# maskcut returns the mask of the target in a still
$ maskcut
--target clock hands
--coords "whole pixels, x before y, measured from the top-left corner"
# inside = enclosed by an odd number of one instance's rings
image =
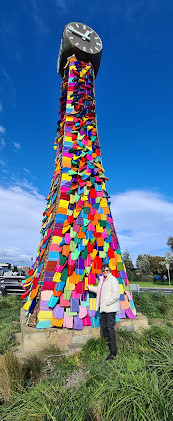
[[[88,36],[92,33],[94,32],[92,31],[86,30],[85,34],[83,36],[87,38],[88,40]],[[90,41],[90,38],[89,39]]]
[[[85,34],[82,33],[77,30],[70,25],[69,27],[68,25],[68,30],[72,31],[73,33],[80,36],[84,41],[86,40],[90,41],[89,35],[94,31],[92,31],[86,30]]]

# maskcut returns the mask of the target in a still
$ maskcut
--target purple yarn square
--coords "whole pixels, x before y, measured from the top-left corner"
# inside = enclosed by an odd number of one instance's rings
[[[75,202],[74,204],[69,203],[68,209],[70,210],[74,210],[76,206]]]
[[[54,307],[53,312],[53,316],[57,319],[62,319],[64,314],[64,307],[62,307],[58,304]]]
[[[119,276],[123,279],[127,278],[127,275],[125,271],[119,271]]]
[[[83,328],[83,324],[82,319],[79,318],[79,316],[74,316],[73,323],[73,329],[80,330],[84,329]]]
[[[57,229],[61,229],[60,230],[63,228],[63,224],[61,223],[55,223],[55,227],[53,228]]]
[[[45,271],[44,278],[44,280],[50,280],[48,281],[52,280],[53,277],[55,272],[53,271]]]
[[[88,291],[83,292],[85,293],[81,293],[81,301],[86,301],[87,299]]]
[[[84,221],[83,218],[78,216],[76,220],[76,221],[78,225],[83,225]]]
[[[50,311],[49,307],[48,306],[48,301],[44,300],[46,301],[43,300],[40,300],[40,304],[39,307],[40,311]]]
[[[70,308],[71,312],[79,312],[79,299],[75,298],[71,298],[70,303]]]
[[[84,262],[84,261],[81,257],[80,255],[77,261],[76,267],[79,269],[84,270],[85,267]]]
[[[122,310],[118,313],[117,312],[117,316],[121,319],[127,318],[126,317],[125,310],[120,309]]]
[[[95,317],[96,315],[96,311],[94,310],[90,310],[90,307],[87,307],[87,312],[90,318],[91,317]]]

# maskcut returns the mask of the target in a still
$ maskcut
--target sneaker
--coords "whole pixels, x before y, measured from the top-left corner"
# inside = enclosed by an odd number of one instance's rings
[[[107,358],[104,360],[106,361],[114,359],[116,355],[110,354],[109,354]]]

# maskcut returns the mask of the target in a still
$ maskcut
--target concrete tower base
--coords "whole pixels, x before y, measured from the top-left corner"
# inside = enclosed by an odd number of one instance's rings
[[[76,330],[53,328],[36,330],[38,329],[26,326],[25,310],[21,309],[20,321],[21,325],[21,333],[17,337],[21,342],[17,354],[21,358],[41,351],[51,345],[55,345],[62,351],[67,354],[71,354],[79,351],[82,347],[89,339],[94,338],[99,338],[101,334],[100,328],[85,327],[80,331]],[[120,322],[116,323],[116,330],[120,330],[133,331],[140,333],[145,329],[149,328],[148,321],[147,317],[139,313],[135,319],[122,319]]]

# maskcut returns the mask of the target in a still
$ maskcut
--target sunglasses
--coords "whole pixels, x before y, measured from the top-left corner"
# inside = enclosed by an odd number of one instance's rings
[[[102,272],[109,272],[109,269],[103,269]]]

